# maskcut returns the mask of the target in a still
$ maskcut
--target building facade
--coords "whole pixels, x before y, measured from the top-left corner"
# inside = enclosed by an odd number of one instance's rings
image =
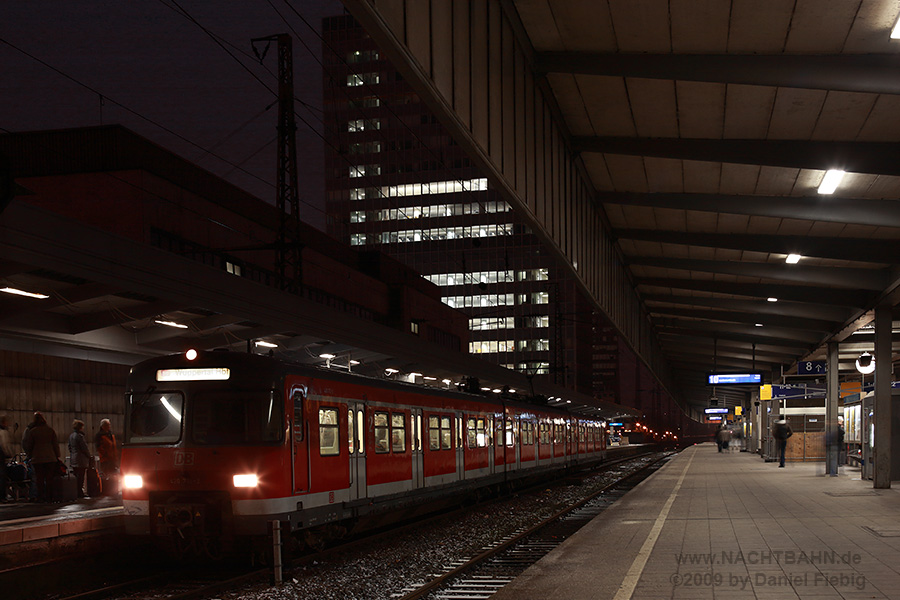
[[[604,321],[533,232],[490,185],[429,110],[382,55],[363,29],[348,15],[325,19],[323,26],[324,103],[327,231],[333,236],[356,247],[375,248],[403,262],[440,287],[443,302],[465,312],[469,318],[469,352],[490,361],[596,397],[614,399],[615,369],[595,369],[594,357],[603,347]]]

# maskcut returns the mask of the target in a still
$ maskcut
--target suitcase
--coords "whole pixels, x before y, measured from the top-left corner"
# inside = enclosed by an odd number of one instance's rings
[[[51,500],[55,502],[74,502],[77,498],[77,483],[75,477],[67,475],[63,476],[53,477],[51,485]]]
[[[88,467],[85,472],[87,495],[91,497],[99,497],[102,492],[102,483],[98,471],[93,467]]]

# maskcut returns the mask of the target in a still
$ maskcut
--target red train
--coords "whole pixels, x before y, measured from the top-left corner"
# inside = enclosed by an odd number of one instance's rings
[[[545,407],[295,365],[265,356],[226,352],[190,352],[147,360],[133,367],[127,385],[124,444],[121,463],[126,529],[129,534],[151,536],[179,555],[190,553],[214,556],[235,547],[245,547],[246,538],[264,539],[271,521],[278,521],[297,537],[394,512],[464,492],[481,491],[602,457],[605,446],[603,423]]]

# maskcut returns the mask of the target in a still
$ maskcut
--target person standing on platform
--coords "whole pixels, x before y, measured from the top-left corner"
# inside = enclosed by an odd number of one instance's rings
[[[786,420],[780,419],[781,420],[776,420],[773,426],[772,434],[777,444],[779,456],[779,467],[781,468],[785,467],[785,458],[786,446],[788,438],[792,436],[792,431]]]
[[[9,460],[13,458],[13,452],[11,442],[10,434],[8,430],[8,416],[4,414],[0,416],[0,503],[5,503],[7,500],[7,464]]]
[[[52,485],[57,463],[60,457],[59,443],[55,430],[47,424],[45,417],[39,412],[34,412],[34,419],[24,433],[22,444],[28,458],[33,468],[36,487],[36,501],[41,502],[51,502]]]
[[[77,419],[73,421],[73,431],[70,435],[68,441],[68,447],[70,458],[70,464],[75,474],[77,490],[77,498],[85,498],[84,488],[85,474],[91,462],[91,457],[84,434],[84,422]]]
[[[718,448],[718,452],[721,452],[728,447],[728,438],[727,440],[728,433],[726,428],[722,425],[720,425],[716,433],[716,440]]]
[[[102,419],[100,422],[100,429],[95,436],[95,445],[99,459],[100,474],[109,482],[112,482],[116,476],[118,469],[118,451],[116,439],[114,435],[111,431],[111,424],[109,419]],[[116,486],[112,486],[113,491]]]
[[[844,440],[845,433],[843,417],[838,416],[837,440],[838,456],[838,466],[847,463]]]

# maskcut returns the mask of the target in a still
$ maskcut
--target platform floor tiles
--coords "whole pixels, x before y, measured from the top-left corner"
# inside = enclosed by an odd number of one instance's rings
[[[750,453],[718,453],[714,444],[702,444],[688,448],[494,596],[492,600],[629,600],[697,599],[745,600],[900,599],[900,489],[874,490],[871,481],[859,481],[859,470],[842,468],[839,477],[825,477],[823,463],[790,463],[783,469]]]

